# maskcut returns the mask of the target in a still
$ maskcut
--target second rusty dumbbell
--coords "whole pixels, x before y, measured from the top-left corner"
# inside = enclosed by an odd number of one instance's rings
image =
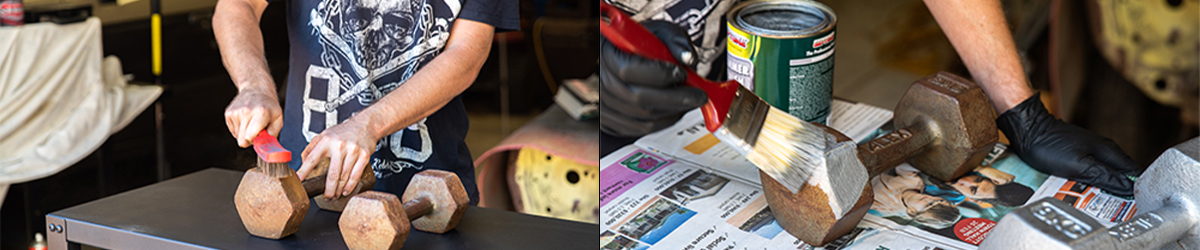
[[[426,170],[413,176],[401,200],[392,194],[374,191],[368,191],[355,196],[349,201],[339,220],[339,227],[346,243],[350,249],[399,249],[405,241],[411,228],[432,233],[444,233],[454,228],[462,217],[469,202],[469,198],[459,178],[454,173],[440,170]]]

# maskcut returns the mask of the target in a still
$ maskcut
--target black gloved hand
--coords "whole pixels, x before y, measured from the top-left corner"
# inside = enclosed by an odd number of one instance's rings
[[[638,137],[671,126],[686,112],[707,102],[707,97],[702,90],[682,85],[686,78],[686,71],[672,63],[654,60],[621,51],[602,38],[599,73],[601,86],[600,118],[601,130],[606,133],[621,137]],[[664,21],[648,21],[641,23],[665,44],[678,61],[694,67],[697,55],[685,30],[672,23]]]
[[[1036,94],[996,118],[998,127],[1009,138],[1013,151],[1034,168],[1046,173],[1071,179],[1101,188],[1117,195],[1133,196],[1134,181],[1130,180],[1127,175],[1138,176],[1144,169],[1140,167],[1111,140],[1079,127],[1065,123],[1047,112],[1040,100],[1040,94]]]

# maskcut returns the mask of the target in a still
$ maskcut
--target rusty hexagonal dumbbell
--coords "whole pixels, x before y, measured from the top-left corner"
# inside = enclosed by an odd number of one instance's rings
[[[847,147],[827,147],[827,173],[813,179],[796,193],[792,193],[776,181],[760,171],[760,176],[768,203],[777,221],[786,231],[811,245],[823,245],[852,230],[866,213],[873,201],[873,193],[866,179],[886,171],[907,160],[923,172],[941,180],[953,180],[973,170],[990,153],[998,137],[994,121],[995,117],[990,102],[978,85],[950,73],[941,72],[913,83],[896,108],[893,120],[897,130],[854,148],[857,153],[845,153]],[[837,145],[849,139],[837,132],[828,130],[842,139],[829,141],[826,145]],[[856,168],[865,168],[867,174],[861,174]]]
[[[263,164],[246,172],[237,189],[234,200],[240,217],[248,231],[253,235],[265,238],[278,239],[292,234],[297,230],[309,207],[309,198],[323,194],[326,180],[326,173],[329,163],[328,158],[317,165],[312,171],[313,175],[300,182],[294,170],[281,163]],[[350,195],[335,199],[327,200],[317,197],[316,202],[320,208],[332,211],[341,211],[354,194],[369,190],[374,186],[375,178],[373,174],[364,173],[359,180],[358,188]]]
[[[244,175],[236,191],[234,201],[240,218],[248,231],[253,235],[266,238],[277,239],[290,235],[297,230],[309,207],[308,198],[295,172],[284,165],[266,165],[248,170]]]
[[[403,196],[403,203],[393,194],[371,191],[354,196],[348,203],[339,220],[339,227],[345,241],[350,249],[399,249],[403,244],[411,227],[423,231],[434,233],[444,233],[454,228],[462,217],[469,202],[469,198],[460,180],[454,173],[440,170],[427,170],[414,175]]]

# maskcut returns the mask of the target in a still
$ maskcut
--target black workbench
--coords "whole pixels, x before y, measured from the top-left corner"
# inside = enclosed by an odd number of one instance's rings
[[[239,219],[233,201],[234,194],[243,172],[220,169],[207,169],[195,173],[54,212],[46,215],[49,249],[77,249],[81,244],[110,249],[346,249],[337,224],[340,213],[321,210],[313,204],[296,234],[278,240],[260,238],[249,234]],[[589,249],[597,246],[598,225],[534,216],[499,210],[477,207],[469,207],[457,228],[445,234],[433,234],[412,230],[403,249]]]

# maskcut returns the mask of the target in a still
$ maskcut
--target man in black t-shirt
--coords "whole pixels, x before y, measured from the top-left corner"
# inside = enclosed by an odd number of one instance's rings
[[[338,198],[354,189],[361,174],[374,175],[377,179],[375,189],[401,195],[414,174],[425,169],[440,169],[457,173],[474,204],[479,201],[470,155],[464,141],[469,123],[459,94],[473,82],[488,55],[494,33],[519,29],[516,0],[411,0],[389,1],[367,0],[299,0],[286,2],[290,54],[286,103],[282,109],[264,57],[262,35],[257,22],[268,4],[268,0],[220,0],[214,14],[213,25],[224,63],[239,92],[225,111],[226,124],[241,147],[248,147],[256,134],[263,130],[278,136],[283,147],[294,152],[290,165],[303,180],[315,164],[326,158],[330,160],[324,197]]]

